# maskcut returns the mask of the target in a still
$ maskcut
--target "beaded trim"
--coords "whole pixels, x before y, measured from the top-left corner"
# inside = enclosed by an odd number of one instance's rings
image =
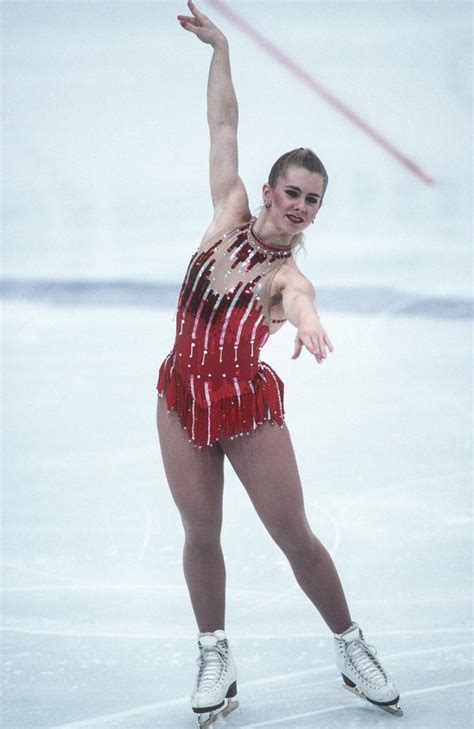
[[[247,232],[247,240],[261,252],[267,254],[270,252],[277,258],[286,258],[292,255],[292,248],[291,244],[287,246],[278,246],[269,244],[262,241],[257,237],[253,230],[253,224],[257,218],[251,218]]]

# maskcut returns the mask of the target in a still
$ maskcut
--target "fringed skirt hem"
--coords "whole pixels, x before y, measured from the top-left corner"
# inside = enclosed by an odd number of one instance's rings
[[[160,367],[156,388],[160,397],[165,398],[168,411],[175,410],[182,425],[189,435],[189,441],[197,447],[201,448],[212,445],[222,437],[230,436],[231,438],[250,434],[266,422],[283,426],[284,420],[284,383],[273,369],[265,363],[260,362],[258,374],[253,380],[237,383],[235,394],[215,399],[210,390],[206,389],[207,407],[202,407],[202,397],[196,397],[196,392],[172,365],[172,358],[168,356]]]

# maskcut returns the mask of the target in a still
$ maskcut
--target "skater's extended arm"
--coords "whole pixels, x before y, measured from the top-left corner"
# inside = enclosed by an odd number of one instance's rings
[[[300,354],[303,345],[310,353],[314,355],[319,363],[326,357],[326,346],[333,353],[334,348],[325,330],[322,325],[314,303],[316,292],[311,282],[299,272],[290,270],[286,277],[285,283],[281,290],[283,307],[286,317],[298,330],[295,341],[295,347],[292,358],[297,358]]]
[[[226,211],[249,216],[247,195],[243,184],[238,174],[238,151],[237,138],[238,116],[238,104],[232,80],[228,44],[226,37],[209,19],[197,9],[192,0],[188,0],[188,6],[192,13],[192,17],[179,15],[178,19],[184,29],[194,33],[202,42],[212,45],[213,51],[209,73],[207,91],[207,117],[210,133],[210,190],[216,218],[220,216]]]

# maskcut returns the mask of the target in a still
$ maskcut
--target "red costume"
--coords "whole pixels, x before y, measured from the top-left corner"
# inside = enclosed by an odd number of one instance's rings
[[[291,253],[291,246],[280,247],[266,244],[259,240],[252,231],[253,219],[222,235],[218,240],[192,255],[179,296],[176,320],[176,337],[174,346],[160,367],[157,386],[159,396],[166,398],[168,411],[174,408],[192,443],[200,447],[212,445],[221,436],[235,436],[249,433],[266,420],[282,426],[284,421],[283,382],[271,367],[259,359],[260,351],[270,334],[269,298],[273,276]]]

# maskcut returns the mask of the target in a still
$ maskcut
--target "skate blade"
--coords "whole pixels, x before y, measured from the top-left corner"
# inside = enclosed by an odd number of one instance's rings
[[[360,698],[367,701],[373,705],[383,710],[392,715],[399,716],[403,716],[403,711],[401,707],[397,704],[389,705],[383,705],[375,702],[368,699],[366,695],[359,689],[356,686],[352,687],[343,682],[344,688],[353,693]]]
[[[232,699],[226,699],[227,704],[220,708],[199,716],[197,725],[198,729],[205,729],[216,723],[219,719],[223,719],[239,706],[239,701]]]

